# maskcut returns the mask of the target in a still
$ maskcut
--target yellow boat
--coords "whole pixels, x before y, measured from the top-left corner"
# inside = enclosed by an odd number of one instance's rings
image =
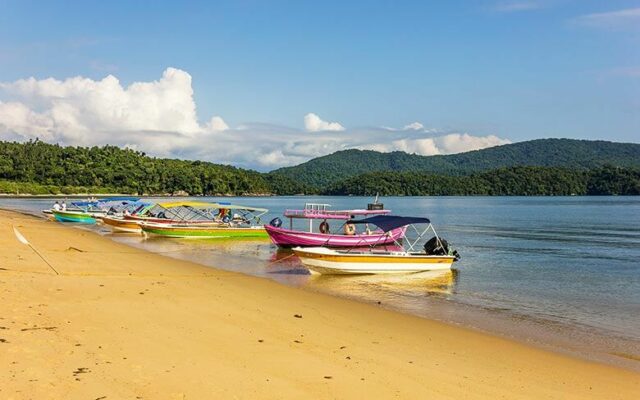
[[[117,232],[142,233],[140,222],[147,220],[146,215],[157,206],[155,203],[145,202],[136,202],[131,204],[122,211],[116,214],[107,214],[99,217],[99,220],[106,226]]]
[[[438,236],[429,219],[425,218],[381,215],[359,220],[351,220],[350,222],[356,224],[372,224],[378,226],[383,232],[389,232],[400,227],[418,224],[429,224],[422,232],[415,230],[418,235],[415,240],[409,242],[406,250],[398,251],[372,248],[368,251],[354,250],[340,250],[323,247],[313,247],[307,248],[297,247],[293,249],[294,252],[305,266],[313,273],[328,274],[369,274],[392,273],[409,273],[427,271],[449,270],[459,257],[456,251],[450,248],[446,241]],[[423,251],[416,251],[415,246],[430,229],[436,235],[426,243]],[[396,244],[402,246],[401,242]]]
[[[115,231],[123,232],[136,233],[141,233],[142,231],[140,224],[141,224],[142,220],[132,219],[127,219],[123,217],[115,216],[102,216],[101,219],[102,223],[110,228]]]
[[[298,248],[294,249],[295,254],[301,259],[302,263],[313,272],[324,274],[367,274],[390,273],[405,273],[426,271],[449,270],[455,260],[455,256],[444,255],[440,256],[421,253],[395,252],[352,252],[321,247],[313,248]]]

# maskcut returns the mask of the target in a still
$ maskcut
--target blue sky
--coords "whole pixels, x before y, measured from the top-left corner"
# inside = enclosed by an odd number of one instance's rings
[[[332,143],[349,135],[360,138],[355,142],[343,141],[340,146],[362,145],[369,129],[376,138],[371,148],[381,149],[379,129],[385,126],[395,132],[416,121],[424,125],[419,134],[429,138],[454,133],[516,141],[545,137],[563,137],[638,142],[640,138],[640,1],[598,1],[562,0],[401,2],[383,1],[294,1],[178,2],[109,1],[41,2],[0,0],[0,83],[0,102],[24,104],[32,112],[51,112],[33,95],[14,90],[12,83],[32,76],[38,81],[51,77],[61,81],[78,75],[98,82],[112,73],[124,88],[133,83],[158,81],[168,67],[183,71],[190,75],[197,120],[204,125],[213,115],[222,117],[229,132],[252,131],[263,142],[281,133],[310,131],[302,118],[310,112],[345,129],[320,138]],[[304,154],[261,164],[238,159],[208,158],[261,169],[298,162],[320,150],[316,149]],[[202,155],[180,146],[156,152],[191,158]],[[20,124],[4,124],[14,137],[25,137]],[[410,138],[394,133],[393,140],[416,140],[422,137],[413,131]],[[67,135],[50,136],[54,141],[73,142]],[[54,129],[66,129],[57,121]]]

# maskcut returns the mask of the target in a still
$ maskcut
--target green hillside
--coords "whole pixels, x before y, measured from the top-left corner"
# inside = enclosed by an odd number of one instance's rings
[[[24,194],[95,193],[222,195],[271,194],[287,195],[304,193],[308,194],[369,195],[503,195],[639,194],[640,188],[640,145],[593,141],[549,139],[519,143],[456,155],[425,157],[399,152],[390,153],[350,150],[315,159],[298,166],[265,173],[206,162],[154,158],[140,152],[113,146],[93,147],[64,147],[35,140],[24,143],[0,142],[0,193]]]
[[[640,169],[607,166],[587,170],[537,166],[539,167],[512,167],[496,169],[470,175],[451,176],[419,172],[395,172],[391,171],[366,173],[340,181],[331,185],[325,190],[325,194],[338,195],[354,195],[373,196],[377,194],[388,196],[392,195],[413,196],[485,195],[490,196],[525,196],[532,195],[555,196],[578,195],[640,195]]]
[[[259,172],[205,162],[154,158],[139,152],[114,146],[92,147],[66,147],[48,144],[37,140],[24,143],[8,142],[0,142],[0,192],[11,193],[55,194],[60,193],[121,193],[144,194],[170,194],[178,192],[186,192],[192,195],[232,194],[233,195],[274,193],[278,194],[295,193],[306,190],[303,186],[285,177],[267,176]]]
[[[422,172],[445,175],[466,175],[505,167],[524,166],[562,167],[582,170],[586,170],[606,165],[625,167],[640,167],[640,144],[564,139],[539,139],[500,146],[464,153],[449,155],[423,156],[401,152],[382,153],[374,151],[352,150],[341,151],[311,160],[298,166],[283,168],[271,172],[272,175],[280,175],[317,188],[323,188],[344,179],[366,173],[377,171]]]

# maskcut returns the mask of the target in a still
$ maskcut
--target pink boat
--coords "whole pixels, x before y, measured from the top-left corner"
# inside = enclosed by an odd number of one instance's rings
[[[281,222],[278,217],[270,222],[265,228],[273,243],[281,247],[307,246],[348,247],[392,244],[403,239],[407,227],[401,227],[385,233],[381,230],[370,230],[365,226],[365,232],[356,232],[353,224],[348,224],[349,220],[357,216],[366,216],[387,214],[391,211],[383,209],[381,204],[370,204],[366,210],[327,210],[331,206],[327,204],[316,204],[308,203],[303,210],[286,210],[284,216],[289,218],[289,229],[281,227]],[[309,231],[293,230],[293,219],[307,219],[309,223]],[[319,229],[325,232],[314,232],[313,220],[322,220]],[[338,231],[332,232],[328,224],[331,219],[341,222],[333,227]],[[342,230],[345,225],[350,225],[352,231],[348,232],[348,229]]]

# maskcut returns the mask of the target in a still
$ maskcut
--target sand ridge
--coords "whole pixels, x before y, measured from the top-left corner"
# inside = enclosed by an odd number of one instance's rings
[[[234,398],[243,399],[322,398],[483,399],[487,398],[632,399],[640,392],[640,374],[553,353],[475,331],[385,310],[374,306],[280,285],[268,280],[215,269],[152,254],[117,243],[91,232],[0,210],[0,354],[0,399],[191,399]],[[13,233],[13,225],[61,272],[57,277],[32,250],[18,242]]]

